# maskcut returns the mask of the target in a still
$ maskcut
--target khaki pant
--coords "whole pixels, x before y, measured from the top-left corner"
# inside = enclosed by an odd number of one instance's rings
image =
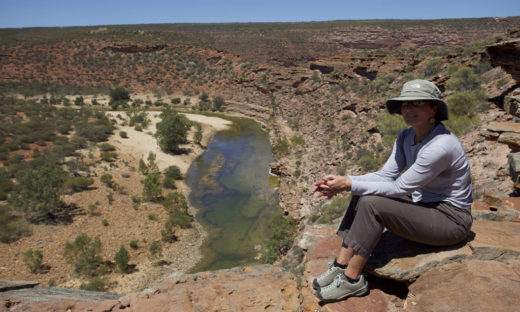
[[[447,202],[423,203],[415,203],[408,197],[391,198],[373,195],[368,196],[353,196],[349,206],[341,223],[337,233],[343,240],[343,246],[352,247],[356,253],[364,257],[368,258],[376,246],[385,227],[393,233],[412,241],[429,245],[440,246],[452,245],[460,242],[468,236],[472,222],[471,210],[460,209]]]

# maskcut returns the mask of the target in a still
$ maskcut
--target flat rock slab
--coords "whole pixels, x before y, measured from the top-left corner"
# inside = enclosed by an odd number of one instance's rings
[[[472,227],[472,231],[476,233],[475,237],[469,243],[476,253],[478,249],[491,249],[501,253],[508,251],[512,254],[516,254],[520,256],[520,223],[516,222],[500,222],[492,221],[474,220]]]
[[[300,306],[300,292],[295,276],[279,267],[268,265],[261,265],[249,267],[239,267],[227,270],[213,271],[187,275],[181,277],[167,278],[158,284],[154,292],[128,295],[120,299],[120,309],[126,308],[130,311],[272,311],[297,311]]]
[[[501,262],[472,260],[464,263],[453,263],[427,272],[419,277],[409,288],[409,293],[405,303],[406,311],[413,312],[442,312],[465,311],[478,312],[482,311],[507,312],[518,311],[520,302],[520,262],[516,261],[507,265]]]
[[[520,133],[520,123],[510,122],[490,122],[486,129],[490,131],[497,132],[513,132]]]
[[[16,281],[0,280],[0,292],[3,292],[13,290],[28,288],[32,288],[38,285],[40,283],[36,281]]]
[[[365,268],[366,271],[377,276],[403,282],[412,282],[423,273],[440,265],[446,264],[455,261],[459,261],[472,255],[472,249],[464,242],[457,245],[445,247],[428,246],[412,242],[387,231],[388,232],[384,232],[379,243],[369,259]]]

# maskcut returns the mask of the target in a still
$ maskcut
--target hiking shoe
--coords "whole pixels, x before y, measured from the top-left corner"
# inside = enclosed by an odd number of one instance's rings
[[[345,275],[343,274],[338,274],[330,285],[326,286],[317,290],[317,296],[322,302],[327,303],[339,301],[344,299],[348,297],[357,296],[362,296],[368,293],[368,284],[364,276],[365,275],[361,275],[359,280],[355,283],[349,283]]]
[[[332,283],[335,277],[339,274],[343,274],[344,270],[342,268],[334,266],[334,261],[333,261],[329,263],[329,267],[327,271],[318,277],[314,279],[312,284],[314,289],[316,290],[322,287],[324,287]]]

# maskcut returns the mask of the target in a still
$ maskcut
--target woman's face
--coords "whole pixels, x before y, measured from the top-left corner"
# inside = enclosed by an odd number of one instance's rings
[[[437,112],[437,106],[428,101],[407,101],[402,103],[401,108],[401,112],[404,120],[407,125],[414,127],[427,127],[431,126],[431,118],[435,116]]]

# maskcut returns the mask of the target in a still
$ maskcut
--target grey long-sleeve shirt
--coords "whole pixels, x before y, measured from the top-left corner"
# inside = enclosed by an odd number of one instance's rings
[[[472,189],[469,160],[463,147],[458,138],[446,129],[443,124],[439,124],[425,139],[414,145],[414,138],[415,134],[412,128],[405,129],[398,136],[394,144],[393,150],[391,155],[385,164],[379,171],[359,176],[348,176],[352,181],[351,191],[353,195],[380,195],[390,197],[411,194],[413,202],[428,202],[447,201],[460,208],[470,209],[472,201]],[[409,168],[401,175],[404,168]]]

